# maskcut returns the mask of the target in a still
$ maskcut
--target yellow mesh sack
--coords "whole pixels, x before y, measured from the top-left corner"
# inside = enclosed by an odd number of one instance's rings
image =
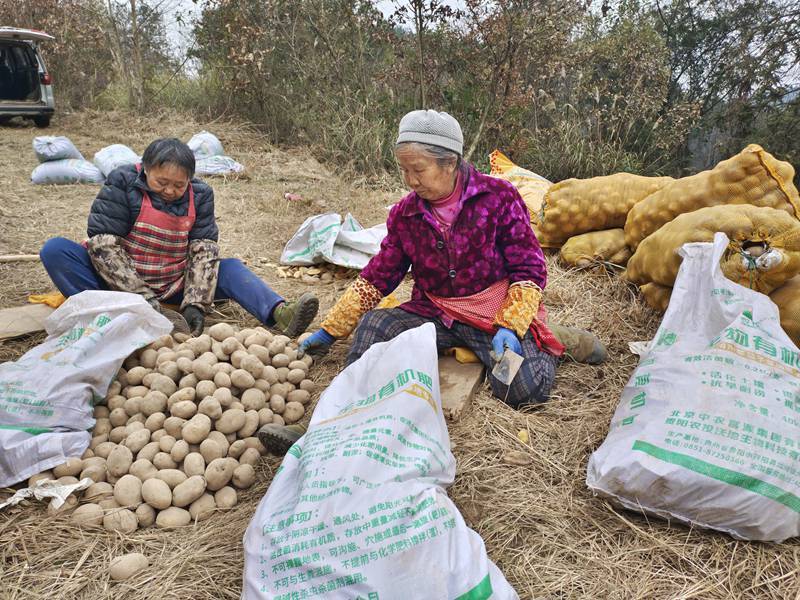
[[[800,347],[800,276],[796,276],[789,280],[770,294],[770,298],[779,307],[781,325],[784,330],[796,345]]]
[[[624,226],[628,245],[635,250],[641,241],[680,214],[687,213],[706,207],[724,204],[749,204],[782,210],[799,217],[800,197],[793,183],[794,169],[791,164],[776,159],[758,145],[751,144],[734,157],[721,162],[711,170],[705,171],[692,176],[679,179],[651,195],[631,209]]]
[[[634,205],[673,181],[671,177],[646,177],[624,173],[585,179],[569,179],[552,185],[545,195],[540,215],[537,222],[539,242],[546,247],[560,247],[565,241],[573,236],[593,231],[600,231],[623,227],[629,212]]]
[[[591,232],[571,237],[565,242],[560,251],[561,260],[567,265],[581,267],[587,267],[596,262],[605,262],[625,267],[630,257],[631,253],[624,240],[624,229],[618,228],[604,231]]]
[[[676,252],[685,242],[712,242],[716,231],[724,232],[730,240],[729,248],[719,264],[726,277],[740,284],[763,293],[769,293],[800,272],[800,222],[786,211],[744,204],[715,206],[680,215],[643,240],[629,261],[625,275],[628,280],[639,285],[653,282],[669,287],[673,285],[682,259]],[[753,244],[762,244],[767,249],[759,258],[746,249]]]
[[[657,311],[664,313],[668,306],[673,288],[654,283],[649,283],[640,287],[640,291],[645,299],[648,305]]]
[[[489,157],[491,167],[490,175],[510,182],[516,187],[528,208],[533,223],[541,209],[544,196],[552,182],[534,173],[515,164],[499,150],[494,150]]]

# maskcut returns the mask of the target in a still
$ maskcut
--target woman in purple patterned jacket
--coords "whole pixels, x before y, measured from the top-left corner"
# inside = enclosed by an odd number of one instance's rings
[[[546,324],[546,315],[541,300],[548,273],[543,253],[531,227],[527,208],[513,184],[483,174],[462,159],[463,139],[459,124],[451,115],[430,110],[411,111],[401,121],[394,154],[405,182],[413,190],[391,209],[387,222],[388,233],[376,255],[323,321],[322,327],[300,346],[310,354],[324,354],[337,339],[344,339],[355,329],[354,339],[347,358],[348,365],[359,358],[373,343],[386,341],[411,328],[433,321],[437,331],[438,349],[468,346],[491,371],[495,359],[508,347],[525,359],[510,387],[489,375],[493,394],[513,406],[545,402],[554,379],[556,366],[564,347]],[[415,283],[410,301],[395,309],[372,310],[401,283],[409,268]],[[602,362],[606,353],[595,337],[585,332],[576,339],[584,348],[585,362]],[[265,426],[261,438],[271,450],[288,442],[286,428]],[[571,347],[576,330],[559,327],[562,340]]]

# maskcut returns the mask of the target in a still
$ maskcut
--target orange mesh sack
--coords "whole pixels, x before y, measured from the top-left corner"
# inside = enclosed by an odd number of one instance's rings
[[[624,173],[585,179],[569,179],[552,185],[545,195],[540,215],[537,222],[540,243],[546,247],[560,247],[565,241],[573,236],[593,231],[601,231],[623,227],[629,212],[634,205],[673,181],[670,177],[646,177]]]
[[[784,330],[796,345],[800,346],[800,276],[795,276],[770,294],[770,298],[779,307],[781,325]]]
[[[765,294],[769,293],[800,272],[800,222],[786,211],[744,204],[715,206],[680,215],[644,240],[628,262],[626,277],[629,281],[641,285],[653,282],[669,287],[673,286],[681,261],[676,251],[684,244],[690,242],[711,242],[718,231],[726,234],[730,241],[720,263],[722,271],[728,279]],[[762,249],[756,256],[749,248],[754,245]]]
[[[721,162],[711,170],[677,180],[648,197],[631,209],[624,226],[628,245],[635,250],[642,240],[679,215],[710,206],[726,204],[749,204],[782,210],[799,217],[800,197],[793,183],[794,169],[791,164],[776,159],[758,145],[751,144],[734,157]]]
[[[560,258],[566,265],[581,267],[589,267],[592,263],[605,262],[625,267],[630,257],[631,253],[624,240],[624,229],[618,228],[604,231],[599,231],[582,234],[569,238],[560,250]]]
[[[648,305],[655,310],[663,313],[667,309],[672,294],[673,288],[654,283],[649,283],[640,287],[640,291],[645,299]]]
[[[533,221],[540,212],[544,196],[552,182],[534,173],[515,164],[499,150],[494,150],[489,157],[491,168],[490,175],[510,182],[516,187],[528,208]]]

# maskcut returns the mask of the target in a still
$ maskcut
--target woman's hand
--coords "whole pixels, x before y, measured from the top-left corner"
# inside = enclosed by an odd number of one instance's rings
[[[506,347],[507,348],[520,355],[522,354],[522,349],[520,341],[516,334],[512,331],[503,327],[499,327],[497,332],[493,338],[492,342],[493,350],[497,361],[501,358]]]
[[[324,329],[319,329],[299,345],[298,352],[298,356],[302,357],[306,353],[312,356],[322,356],[327,353],[332,345],[337,340]]]

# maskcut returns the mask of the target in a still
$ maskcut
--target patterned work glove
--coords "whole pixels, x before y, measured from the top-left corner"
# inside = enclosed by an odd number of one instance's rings
[[[516,334],[512,331],[503,327],[499,327],[497,332],[493,338],[492,343],[495,360],[500,360],[506,348],[507,348],[520,355],[522,354],[522,349],[520,341]]]
[[[205,318],[204,312],[200,309],[193,305],[189,305],[183,309],[182,313],[191,330],[192,336],[197,336],[201,334],[203,330]]]
[[[298,349],[298,356],[302,356],[306,353],[312,356],[321,356],[327,353],[332,345],[337,340],[324,329],[319,329],[307,339],[301,343]]]

